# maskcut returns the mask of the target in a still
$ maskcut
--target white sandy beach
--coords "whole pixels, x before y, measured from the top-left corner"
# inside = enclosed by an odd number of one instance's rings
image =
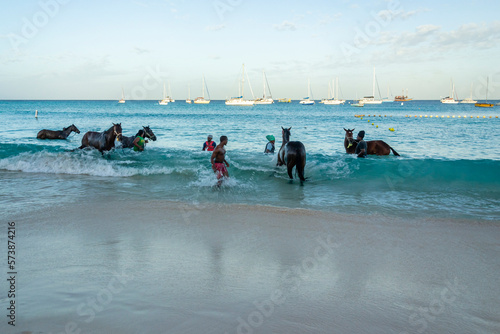
[[[16,328],[8,326],[4,316],[0,326],[1,333],[358,333],[500,333],[500,316],[498,276],[500,272],[500,226],[498,221],[483,222],[434,220],[406,220],[384,216],[355,216],[313,211],[237,205],[217,205],[209,207],[163,201],[126,203],[116,202],[72,205],[8,218],[16,221],[18,260]],[[0,236],[2,248],[6,248],[6,233]],[[6,292],[5,279],[0,288]]]

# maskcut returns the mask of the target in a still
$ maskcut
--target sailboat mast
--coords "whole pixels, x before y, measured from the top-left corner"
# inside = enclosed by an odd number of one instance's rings
[[[374,95],[375,91],[375,68],[374,66],[373,73],[373,82],[372,95],[374,99],[375,95],[375,93]]]
[[[336,81],[336,99],[339,99],[339,89],[338,76],[336,79],[337,83]]]
[[[487,99],[488,90],[489,88],[488,89],[489,85],[489,77],[487,77],[487,82],[486,97],[486,104],[488,102]]]
[[[244,89],[244,64],[242,64],[242,75],[241,90],[240,95],[243,99]]]

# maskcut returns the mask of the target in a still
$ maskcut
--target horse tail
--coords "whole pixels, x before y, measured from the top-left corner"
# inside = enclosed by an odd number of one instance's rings
[[[392,151],[395,156],[399,156],[401,155],[397,153],[399,152],[396,152],[390,145],[389,147]]]
[[[306,161],[305,151],[305,147],[303,150],[301,149],[298,150],[297,155],[296,166],[296,170],[301,181],[305,181],[304,173]],[[303,145],[301,145],[302,147],[303,149]]]

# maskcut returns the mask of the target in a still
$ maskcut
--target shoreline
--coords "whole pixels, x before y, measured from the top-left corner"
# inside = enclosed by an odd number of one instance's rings
[[[497,222],[477,222],[425,219],[407,219],[384,216],[364,216],[308,210],[234,204],[205,206],[160,200],[128,202],[117,201],[65,205],[27,214],[17,219],[17,246],[20,252],[19,307],[16,331],[62,332],[68,324],[85,332],[130,333],[225,333],[270,332],[331,333],[332,326],[340,332],[400,333],[421,331],[424,322],[431,332],[451,331],[455,333],[494,332],[500,330],[500,307],[495,302],[500,296],[497,280],[500,261],[498,257],[500,226]],[[420,308],[428,309],[428,316],[414,312]],[[0,244],[6,242],[2,234]]]

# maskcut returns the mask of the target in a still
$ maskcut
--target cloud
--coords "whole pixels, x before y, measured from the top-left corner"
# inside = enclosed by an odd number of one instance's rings
[[[221,24],[217,25],[207,26],[206,29],[208,31],[218,31],[224,29],[226,27],[225,24]]]
[[[142,54],[148,53],[151,51],[146,49],[145,49],[137,47],[136,45],[133,49],[133,51],[137,54],[141,55]]]
[[[296,24],[285,20],[281,24],[277,24],[273,25],[274,28],[279,31],[295,31],[297,28]]]
[[[319,23],[320,26],[323,26],[328,24],[332,22],[342,16],[342,13],[337,13],[332,16],[327,14],[328,15],[325,15],[321,16]]]

